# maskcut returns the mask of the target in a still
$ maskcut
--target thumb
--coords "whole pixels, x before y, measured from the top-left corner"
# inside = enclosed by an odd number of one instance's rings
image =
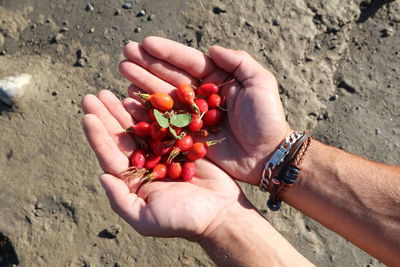
[[[249,81],[250,79],[257,78],[265,78],[269,76],[270,79],[273,75],[264,68],[245,51],[228,49],[218,46],[212,46],[209,50],[210,56],[216,65],[220,68],[229,73],[233,74],[236,80],[240,82],[245,86]]]

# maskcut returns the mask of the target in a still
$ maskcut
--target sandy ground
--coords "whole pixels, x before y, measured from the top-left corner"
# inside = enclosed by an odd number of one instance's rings
[[[108,88],[121,97],[125,97],[128,84],[117,72],[116,67],[121,57],[121,46],[128,40],[140,41],[147,35],[164,36],[205,51],[212,44],[246,50],[277,75],[280,85],[281,97],[287,112],[287,118],[294,129],[312,129],[319,140],[375,160],[395,164],[400,164],[400,1],[325,0],[321,1],[224,0],[200,1],[191,0],[131,1],[133,9],[122,9],[123,1],[92,0],[93,11],[85,11],[88,1],[0,0],[0,79],[25,72],[34,76],[22,100],[12,107],[0,104],[0,239],[8,243],[0,251],[0,266],[41,266],[214,266],[197,245],[180,239],[161,239],[141,237],[111,211],[97,178],[100,170],[93,154],[85,140],[81,127],[80,101],[83,95]],[[319,266],[381,266],[379,262],[340,237],[286,205],[277,213],[266,212],[265,205],[266,196],[256,188],[244,186],[246,194],[263,211],[273,224],[306,257]],[[137,16],[141,9],[146,11],[143,16]]]

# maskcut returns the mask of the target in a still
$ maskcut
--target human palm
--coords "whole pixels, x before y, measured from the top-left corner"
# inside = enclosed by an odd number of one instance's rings
[[[225,173],[213,164],[205,159],[196,162],[196,176],[189,182],[171,180],[155,181],[145,185],[135,194],[139,181],[135,181],[128,186],[121,178],[120,173],[129,167],[129,157],[136,148],[136,142],[122,130],[133,123],[134,119],[124,108],[119,100],[109,91],[104,90],[100,92],[98,96],[90,95],[86,96],[82,102],[83,109],[86,114],[83,120],[83,125],[86,136],[96,155],[105,174],[101,174],[101,181],[113,209],[136,230],[141,234],[168,237],[177,236],[195,240],[205,236],[216,227],[216,219],[233,206],[244,197],[238,185]]]
[[[127,59],[121,62],[119,69],[122,75],[133,83],[128,90],[129,95],[133,97],[136,91],[146,91],[150,93],[160,91],[171,93],[178,84],[185,83],[196,84],[200,81],[220,84],[234,77],[235,81],[222,87],[221,92],[226,101],[228,112],[228,119],[224,121],[221,132],[210,138],[217,139],[225,136],[226,140],[216,147],[210,148],[207,158],[237,179],[253,184],[258,185],[260,180],[263,165],[268,157],[289,133],[290,129],[285,120],[275,78],[245,52],[226,49],[219,47],[212,47],[209,52],[210,57],[197,50],[163,38],[155,37],[148,37],[140,44],[133,42],[128,43],[123,51]],[[144,107],[132,99],[124,100],[125,107],[140,119],[145,119],[145,111],[138,111]]]

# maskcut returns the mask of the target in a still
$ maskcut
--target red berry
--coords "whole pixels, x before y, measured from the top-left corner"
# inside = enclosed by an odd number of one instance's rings
[[[187,104],[191,106],[194,111],[198,114],[200,113],[199,110],[198,106],[196,105],[194,101],[195,99],[195,93],[191,85],[187,84],[179,84],[176,90],[177,94],[177,95],[181,102]]]
[[[159,139],[153,139],[149,138],[147,142],[148,146],[152,152],[153,151],[154,151],[159,141]]]
[[[193,140],[191,136],[190,135],[186,135],[181,139],[176,141],[175,146],[171,151],[167,160],[167,163],[171,163],[173,159],[177,156],[178,156],[181,151],[184,152],[188,150],[192,147],[193,143]]]
[[[207,83],[200,85],[197,92],[201,95],[206,96],[208,96],[212,94],[216,94],[218,91],[218,86],[216,84],[212,83]]]
[[[170,164],[167,171],[168,172],[168,176],[173,179],[179,179],[181,176],[182,172],[182,168],[181,164],[177,162],[174,162]]]
[[[131,127],[131,128],[134,135],[141,137],[146,137],[150,135],[151,130],[151,126],[149,123],[145,122],[140,122]]]
[[[146,155],[144,151],[140,149],[137,149],[133,154],[131,160],[132,167],[136,167],[134,168],[139,169],[143,168],[144,165],[146,160]]]
[[[201,129],[203,125],[203,121],[198,115],[194,114],[192,114],[192,119],[189,125],[188,124],[188,129],[193,132],[197,132]]]
[[[187,134],[182,139],[178,140],[177,140],[175,145],[179,148],[179,150],[184,152],[190,149],[193,145],[193,140],[191,136]]]
[[[189,150],[187,154],[187,157],[190,161],[194,161],[203,158],[207,153],[207,149],[208,147],[203,143],[197,142],[195,143],[194,143],[190,150]]]
[[[152,94],[135,93],[139,98],[145,101],[149,101],[151,103],[153,107],[161,111],[166,111],[170,110],[173,106],[174,103],[172,97],[165,93],[159,92]]]
[[[207,99],[207,102],[210,108],[216,108],[220,106],[222,102],[222,100],[220,96],[216,94],[214,94],[210,95]]]
[[[203,117],[204,124],[207,126],[215,126],[219,125],[222,121],[224,117],[224,113],[220,110],[218,109],[210,109],[208,112],[207,111]]]
[[[165,178],[165,177],[167,173],[167,167],[163,164],[157,164],[154,168],[151,174],[149,174],[153,177],[149,179],[161,179]]]
[[[156,121],[156,119],[154,113],[154,109],[150,109],[149,112],[149,116],[151,120],[152,121]]]
[[[149,170],[154,168],[161,160],[161,156],[156,156],[152,154],[151,154],[146,160],[144,167],[145,169]]]
[[[199,98],[194,100],[195,104],[198,106],[200,113],[201,114],[207,112],[209,108],[209,106],[206,100],[202,99],[203,98]]]
[[[164,141],[158,140],[156,143],[155,147],[153,151],[154,155],[157,156],[162,156],[168,153],[172,150],[172,146],[170,145],[168,141]]]
[[[168,134],[168,130],[169,129],[160,127],[157,121],[154,121],[151,126],[151,135],[152,139],[161,139],[166,136],[167,132]]]
[[[195,166],[193,162],[187,162],[183,164],[182,171],[182,178],[184,181],[188,181],[192,180],[193,177],[195,173]]]

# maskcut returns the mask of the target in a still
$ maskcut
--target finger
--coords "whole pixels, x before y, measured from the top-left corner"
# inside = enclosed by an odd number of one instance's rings
[[[105,191],[110,203],[110,205],[114,211],[118,214],[134,228],[139,232],[143,232],[142,225],[146,223],[142,219],[141,221],[142,213],[146,206],[146,202],[135,194],[130,192],[130,191],[126,184],[120,179],[112,175],[108,174],[101,174],[100,179],[101,183]]]
[[[142,43],[141,43],[144,50],[149,54],[161,60],[165,61],[174,66],[188,73],[195,78],[202,79],[207,76],[211,73],[215,71],[216,67],[212,60],[206,55],[198,50],[170,40],[164,38],[151,36],[144,39]]]
[[[238,51],[224,48],[219,46],[214,46],[209,49],[210,55],[215,64],[222,69],[228,73],[232,73],[237,81],[243,84],[245,87],[249,87],[253,85],[253,82],[259,78],[263,77],[263,81],[266,76],[274,76],[266,70],[246,52],[242,51]]]
[[[118,146],[110,135],[107,130],[103,124],[98,117],[92,114],[86,114],[83,119],[83,128],[88,141],[94,151],[102,169],[106,172],[110,173],[117,176],[123,171],[128,168],[129,164],[129,159],[120,150]]]
[[[125,60],[119,64],[119,70],[121,74],[131,82],[143,90],[149,93],[161,92],[170,93],[175,87],[159,78],[135,63]]]
[[[88,95],[83,98],[82,103],[82,107],[85,114],[94,114],[103,124],[112,138],[119,148],[125,155],[129,156],[136,147],[134,140],[130,136],[129,134],[125,132],[123,127],[119,123],[110,113],[104,105],[96,96],[92,95]]]
[[[135,122],[131,115],[124,107],[122,103],[113,93],[108,90],[103,90],[97,95],[100,100],[108,110],[113,117],[118,121],[121,126],[125,129],[129,127],[134,125]]]
[[[125,98],[122,103],[127,112],[137,121],[141,121],[150,122],[151,120],[149,116],[149,112],[144,106],[144,105],[137,100],[132,98]]]
[[[135,42],[129,42],[124,48],[124,54],[129,60],[138,65],[142,67],[161,79],[177,87],[180,84],[190,84],[194,83],[198,80],[187,73],[187,72],[174,66],[163,60],[158,59],[152,56],[145,51],[141,45]]]

